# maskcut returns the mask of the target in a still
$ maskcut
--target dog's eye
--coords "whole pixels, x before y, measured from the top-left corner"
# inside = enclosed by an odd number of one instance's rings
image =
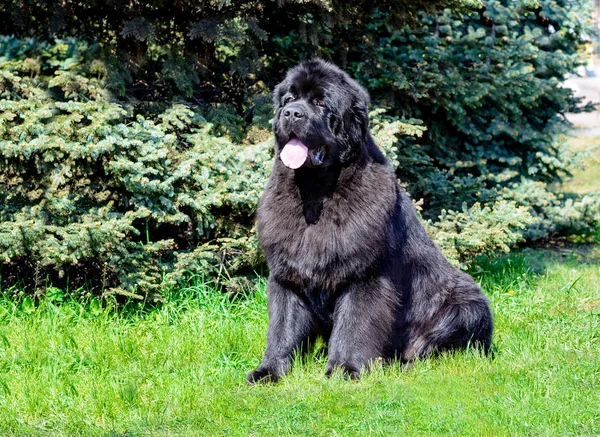
[[[314,103],[314,105],[319,107],[321,108],[325,108],[325,103],[322,101],[318,99],[315,99],[313,103]]]
[[[294,95],[291,95],[287,96],[284,100],[284,104],[290,103],[291,102],[295,100],[295,96]]]

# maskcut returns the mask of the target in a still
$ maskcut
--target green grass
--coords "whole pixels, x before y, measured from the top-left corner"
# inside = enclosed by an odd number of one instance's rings
[[[365,436],[418,435],[429,436],[555,436],[600,434],[600,250],[590,246],[569,251],[531,250],[479,264],[476,276],[490,297],[495,314],[494,358],[482,357],[473,352],[456,353],[418,362],[411,371],[401,371],[398,365],[378,368],[358,382],[345,381],[339,374],[329,379],[323,375],[326,358],[316,351],[296,364],[293,372],[278,385],[248,387],[244,382],[245,373],[258,365],[264,347],[267,322],[264,282],[249,296],[232,299],[201,284],[180,291],[159,308],[143,311],[126,311],[68,302],[58,306],[47,300],[36,307],[0,299],[0,435],[38,436]]]
[[[586,168],[574,171],[573,176],[560,186],[560,191],[578,194],[586,194],[595,191],[600,191],[600,129],[586,130],[575,131],[573,136],[570,138],[569,143],[571,149],[578,152],[583,151],[591,147],[597,147],[592,154],[592,157],[586,163]]]

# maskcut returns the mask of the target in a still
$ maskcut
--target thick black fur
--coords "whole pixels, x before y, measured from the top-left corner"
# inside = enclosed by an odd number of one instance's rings
[[[274,91],[276,114],[273,122],[277,157],[258,210],[258,232],[270,269],[268,284],[269,322],[266,351],[259,367],[247,375],[247,382],[276,381],[290,369],[293,354],[317,336],[322,336],[328,345],[327,375],[340,366],[351,378],[358,378],[373,360],[397,358],[405,362],[443,350],[476,346],[488,352],[492,335],[492,317],[487,299],[470,276],[452,267],[426,233],[418,218],[412,203],[399,187],[393,170],[368,132],[368,94],[348,75],[333,65],[317,59],[305,62],[292,69]],[[310,159],[296,171],[285,167],[279,158],[282,147],[293,137],[299,138],[310,149],[309,158],[318,150],[325,154],[321,162]]]

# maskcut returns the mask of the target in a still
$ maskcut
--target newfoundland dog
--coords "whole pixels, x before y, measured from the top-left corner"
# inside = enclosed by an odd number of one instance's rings
[[[247,375],[248,383],[277,380],[289,371],[293,355],[319,335],[326,341],[328,354],[327,375],[339,367],[351,378],[358,378],[374,359],[399,359],[405,363],[438,351],[475,346],[487,352],[490,346],[493,326],[488,301],[471,277],[451,266],[420,224],[412,203],[398,185],[394,171],[374,142],[368,130],[368,94],[358,83],[334,65],[316,58],[302,63],[289,71],[285,79],[274,91],[275,116],[273,124],[276,155],[273,170],[258,208],[258,234],[270,268],[268,283],[269,324],[266,351],[259,367]]]

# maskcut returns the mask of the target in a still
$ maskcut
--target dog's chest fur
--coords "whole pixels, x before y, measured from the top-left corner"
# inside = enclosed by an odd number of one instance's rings
[[[276,164],[259,206],[258,215],[259,238],[264,250],[272,273],[303,287],[335,288],[357,276],[361,276],[384,256],[391,218],[396,202],[398,193],[394,175],[386,165],[371,163],[362,166],[295,173]]]

